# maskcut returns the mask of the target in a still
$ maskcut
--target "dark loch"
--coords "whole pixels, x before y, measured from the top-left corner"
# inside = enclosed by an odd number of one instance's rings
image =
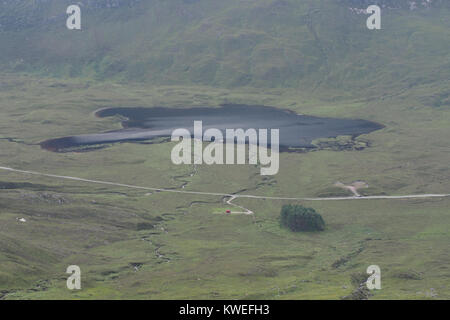
[[[355,137],[362,134],[366,134],[385,127],[375,122],[358,119],[345,119],[299,115],[291,111],[265,106],[233,105],[224,105],[218,108],[211,107],[177,108],[156,107],[152,108],[135,107],[111,108],[102,109],[96,112],[96,116],[103,118],[119,115],[126,118],[122,123],[123,129],[101,133],[86,134],[47,140],[41,143],[41,147],[50,151],[60,152],[68,149],[121,142],[146,141],[162,137],[170,137],[174,130],[180,128],[187,128],[192,134],[194,121],[203,121],[203,130],[210,128],[217,128],[225,135],[225,129],[279,129],[280,133],[280,151],[287,151],[291,148],[313,148],[312,141],[319,138],[331,138],[343,135]]]

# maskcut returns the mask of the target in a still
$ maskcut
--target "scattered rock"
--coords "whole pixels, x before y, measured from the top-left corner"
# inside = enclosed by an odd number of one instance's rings
[[[62,196],[58,194],[47,192],[38,192],[34,193],[22,192],[21,197],[25,200],[33,202],[37,201],[60,205],[68,203],[67,199]]]
[[[428,297],[433,298],[438,296],[438,295],[434,288],[430,288],[430,290],[425,292],[426,297]]]
[[[402,279],[415,280],[421,280],[423,279],[422,274],[413,270],[408,270],[406,271],[399,272],[395,274],[394,273],[394,277]]]

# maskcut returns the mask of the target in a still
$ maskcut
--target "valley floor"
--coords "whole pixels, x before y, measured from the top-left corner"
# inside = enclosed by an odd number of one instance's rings
[[[450,299],[450,255],[448,251],[450,222],[448,197],[398,197],[404,195],[448,195],[450,188],[450,173],[448,165],[450,111],[420,104],[421,88],[382,100],[375,97],[338,98],[331,92],[318,96],[282,89],[263,90],[250,88],[228,90],[206,87],[151,87],[77,80],[65,80],[3,74],[0,78],[0,165],[6,168],[79,178],[71,180],[0,169],[0,297],[6,299],[259,299],[324,299],[359,298],[368,294],[357,290],[369,265],[378,265],[381,269],[382,289],[370,292],[369,299]],[[265,104],[311,115],[368,119],[384,124],[386,128],[355,139],[367,146],[358,150],[349,149],[337,151],[331,147],[317,151],[280,154],[280,173],[273,177],[261,176],[256,166],[197,166],[194,175],[192,166],[174,166],[170,160],[171,143],[152,144],[124,143],[90,152],[72,153],[53,153],[41,149],[38,143],[46,139],[89,132],[100,132],[120,128],[117,119],[98,119],[91,114],[102,107],[125,106],[216,106],[223,103]],[[326,230],[319,233],[292,233],[279,226],[278,218],[282,204],[298,203],[315,208],[326,221]],[[82,290],[72,292],[66,288],[66,267],[75,264],[82,269]],[[365,181],[369,187],[358,189],[361,197],[334,185],[338,181],[348,185],[355,181]],[[229,204],[238,205],[254,214],[217,214],[233,208]],[[347,197],[365,201],[313,201],[317,199]],[[85,182],[89,180],[115,182],[119,186]],[[127,186],[149,187],[163,190],[131,188]],[[197,190],[206,194],[185,193]]]

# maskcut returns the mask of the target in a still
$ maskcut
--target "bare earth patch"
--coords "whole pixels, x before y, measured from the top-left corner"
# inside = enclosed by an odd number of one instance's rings
[[[363,181],[355,181],[351,183],[353,184],[347,185],[346,185],[340,182],[336,182],[334,185],[337,187],[343,188],[344,189],[349,190],[357,197],[361,197],[361,194],[358,193],[358,190],[362,188],[368,188],[368,184]]]

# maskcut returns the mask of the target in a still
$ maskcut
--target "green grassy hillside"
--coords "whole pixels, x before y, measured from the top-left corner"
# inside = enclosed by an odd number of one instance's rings
[[[345,196],[349,193],[334,184],[364,181],[369,187],[360,191],[367,195],[399,195],[450,192],[449,150],[450,106],[450,2],[436,0],[412,9],[408,1],[360,0],[225,0],[82,0],[82,31],[67,31],[65,10],[70,0],[4,0],[0,2],[0,166],[142,186],[200,191],[295,197]],[[372,291],[370,299],[450,299],[450,222],[448,198],[393,200],[322,201],[293,201],[238,199],[233,202],[252,210],[255,215],[224,215],[229,206],[219,197],[144,191],[0,171],[0,299],[196,299],[323,299],[360,298],[359,281],[369,265],[378,264],[382,272],[382,290]],[[384,129],[356,138],[355,143],[365,148],[329,148],[302,153],[281,153],[279,174],[263,178],[256,166],[174,166],[170,160],[171,143],[151,144],[121,143],[91,152],[53,153],[39,148],[40,141],[52,138],[119,129],[118,118],[95,118],[93,112],[99,108],[128,106],[165,107],[217,106],[226,103],[273,106],[308,115],[367,119],[384,124]],[[281,205],[290,203],[312,207],[324,217],[326,229],[319,233],[292,233],[278,225]],[[371,31],[366,28],[366,16],[348,8],[365,8],[374,2],[382,5],[382,30]],[[74,263],[82,269],[82,291],[67,290],[65,268]],[[348,142],[348,137],[338,137],[334,145]]]
[[[234,87],[240,86],[309,88],[314,90],[335,88],[354,92],[376,93],[392,92],[430,83],[438,83],[450,79],[450,27],[448,2],[435,1],[426,8],[419,4],[417,9],[411,10],[407,1],[386,1],[391,4],[382,10],[382,31],[371,31],[366,28],[367,15],[354,13],[348,8],[367,8],[366,1],[295,0],[228,1],[212,0],[82,1],[82,31],[70,31],[65,28],[65,9],[71,1],[2,1],[0,15],[0,66],[3,71],[34,72],[40,74],[158,84],[195,84]],[[377,1],[381,5],[387,5],[382,1]]]

